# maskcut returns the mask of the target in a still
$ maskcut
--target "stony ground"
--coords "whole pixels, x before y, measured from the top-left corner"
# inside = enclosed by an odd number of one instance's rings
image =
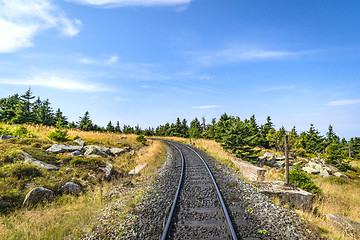
[[[237,173],[220,163],[215,159],[200,151],[198,152],[206,161],[214,175],[229,211],[230,216],[234,224],[234,227],[240,239],[321,239],[295,212],[278,206],[271,201],[264,195],[257,192],[250,184],[239,178]],[[122,207],[123,202],[113,203],[103,214],[101,218],[102,223],[94,233],[88,235],[88,239],[160,239],[176,190],[180,174],[181,164],[179,153],[168,147],[167,149],[168,155],[165,163],[159,171],[158,180],[152,185],[147,187],[147,191],[142,200],[126,218],[120,223],[110,221],[117,214],[114,209]]]

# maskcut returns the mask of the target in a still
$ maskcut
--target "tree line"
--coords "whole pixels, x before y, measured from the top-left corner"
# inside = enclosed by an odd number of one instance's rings
[[[69,122],[59,108],[54,112],[48,99],[42,100],[32,95],[31,89],[28,89],[23,95],[15,94],[6,98],[0,99],[0,121],[10,123],[14,123],[18,124],[29,123],[39,124],[61,128],[76,128],[85,131],[95,131],[134,134],[149,136],[171,136],[189,138],[196,138],[213,139],[218,142],[226,149],[238,156],[249,161],[256,161],[257,155],[261,148],[272,149],[279,151],[284,152],[284,135],[288,136],[291,153],[298,156],[318,156],[325,157],[326,161],[341,168],[348,168],[347,160],[354,158],[360,159],[360,137],[351,138],[348,142],[345,138],[338,137],[330,124],[328,131],[323,137],[318,130],[311,124],[308,131],[297,133],[295,126],[290,130],[287,130],[283,127],[276,129],[269,115],[264,124],[258,125],[254,115],[247,119],[242,119],[224,113],[218,120],[214,117],[208,124],[203,116],[199,122],[198,117],[191,121],[189,125],[186,119],[181,120],[177,118],[175,123],[167,123],[154,128],[141,129],[138,125],[134,127],[127,125],[120,126],[119,121],[114,125],[110,120],[105,128],[94,124],[88,111],[76,122]]]

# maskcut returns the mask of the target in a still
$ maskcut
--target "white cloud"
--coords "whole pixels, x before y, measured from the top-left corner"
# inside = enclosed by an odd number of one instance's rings
[[[351,100],[347,99],[346,100],[342,100],[332,101],[328,103],[328,105],[333,106],[342,106],[347,105],[360,104],[360,99],[355,99]]]
[[[205,109],[216,108],[219,106],[213,105],[208,105],[204,106],[198,106],[192,107],[195,109]]]
[[[0,0],[0,53],[7,53],[14,52],[20,49],[30,47],[34,45],[32,41],[35,36],[40,32],[46,29],[56,28],[63,34],[69,36],[74,36],[79,32],[81,25],[81,21],[77,19],[69,19],[63,11],[55,5],[54,5],[52,0]]]
[[[189,55],[197,62],[204,65],[208,65],[217,64],[237,62],[252,61],[268,60],[281,59],[300,56],[301,55],[308,54],[312,51],[294,51],[272,50],[268,50],[260,48],[254,47],[230,46],[225,48],[213,51],[197,52],[189,52],[185,54]]]
[[[140,85],[140,88],[144,88],[145,89],[150,87],[146,85],[142,85],[141,87]]]
[[[108,65],[113,64],[117,62],[119,58],[118,56],[113,56],[107,59],[96,59],[86,58],[82,58],[78,61],[81,63],[86,64],[105,65]]]
[[[176,6],[181,5],[188,4],[193,0],[69,0],[67,1],[88,5],[90,5],[102,7],[115,7],[134,6]]]
[[[206,75],[203,75],[199,76],[199,80],[209,80],[212,78],[210,76],[205,74]]]
[[[107,92],[114,91],[113,89],[107,88],[97,84],[91,83],[87,81],[82,81],[76,80],[75,76],[61,76],[57,74],[43,73],[27,79],[25,80],[11,79],[13,80],[4,79],[0,79],[0,84],[16,85],[37,86],[52,88],[64,90],[74,91],[97,92]]]
[[[114,63],[118,61],[118,56],[114,56],[110,57],[107,61],[106,64],[110,64]]]

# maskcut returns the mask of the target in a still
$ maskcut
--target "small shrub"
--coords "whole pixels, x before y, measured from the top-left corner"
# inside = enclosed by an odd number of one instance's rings
[[[21,163],[17,164],[13,164],[10,168],[9,171],[10,175],[19,179],[26,178],[33,178],[42,176],[42,172],[40,168],[37,166],[33,164],[25,163]]]
[[[139,142],[140,142],[145,145],[147,141],[147,140],[144,135],[140,135],[136,137],[136,141]]]
[[[63,142],[68,141],[67,131],[65,130],[57,129],[53,131],[50,131],[48,134],[48,138],[55,141]]]
[[[10,135],[10,131],[8,129],[1,126],[0,127],[0,135]]]
[[[75,157],[71,160],[70,161],[70,165],[75,166],[83,166],[92,167],[90,166],[100,167],[105,166],[104,162],[98,158],[94,158],[90,157],[91,158],[79,157]]]
[[[12,132],[12,135],[19,138],[34,138],[37,136],[33,134],[26,128],[27,127],[21,126],[19,127]]]
[[[0,163],[12,163],[23,159],[23,157],[20,151],[12,150],[11,150],[4,152],[0,157]]]
[[[314,194],[321,194],[322,192],[320,188],[313,182],[312,181],[310,177],[304,173],[305,172],[295,170],[291,170],[289,173],[289,179],[290,183],[294,184],[303,189]]]

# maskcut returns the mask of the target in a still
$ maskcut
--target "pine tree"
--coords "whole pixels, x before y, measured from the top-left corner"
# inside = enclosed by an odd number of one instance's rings
[[[59,128],[65,127],[69,124],[67,120],[67,117],[65,117],[59,107],[55,113],[54,119],[55,123],[55,125]],[[69,128],[76,128],[76,126],[74,122],[72,122],[69,126]]]
[[[98,129],[98,126],[94,126],[91,119],[90,120],[90,115],[88,111],[86,111],[83,117],[80,117],[78,123],[78,128],[81,130],[85,131],[89,131]]]
[[[118,120],[117,123],[114,129],[115,133],[121,133],[121,130],[120,125]]]
[[[30,87],[24,94],[20,96],[20,100],[16,106],[14,119],[13,117],[11,121],[11,122],[20,124],[25,123],[31,123],[35,121],[35,117],[33,111],[32,113],[32,109],[33,103],[32,105],[31,100],[35,98],[32,94]]]
[[[18,105],[19,103],[20,105],[20,98],[18,94],[14,94],[14,95],[7,97],[9,98],[4,98],[0,99],[0,121],[7,122],[12,122],[16,115],[16,109]]]
[[[200,138],[201,136],[200,131],[201,133],[201,126],[199,121],[196,117],[190,124],[189,133],[189,137],[192,138]]]
[[[114,126],[113,126],[111,121],[109,121],[108,125],[107,123],[106,131],[111,132],[115,132],[115,130]]]
[[[300,136],[301,140],[301,144],[302,148],[306,150],[306,152],[315,154],[317,153],[321,153],[325,150],[324,145],[324,138],[320,135],[319,131],[314,128],[313,124],[311,124],[310,127],[309,131],[301,133]]]

